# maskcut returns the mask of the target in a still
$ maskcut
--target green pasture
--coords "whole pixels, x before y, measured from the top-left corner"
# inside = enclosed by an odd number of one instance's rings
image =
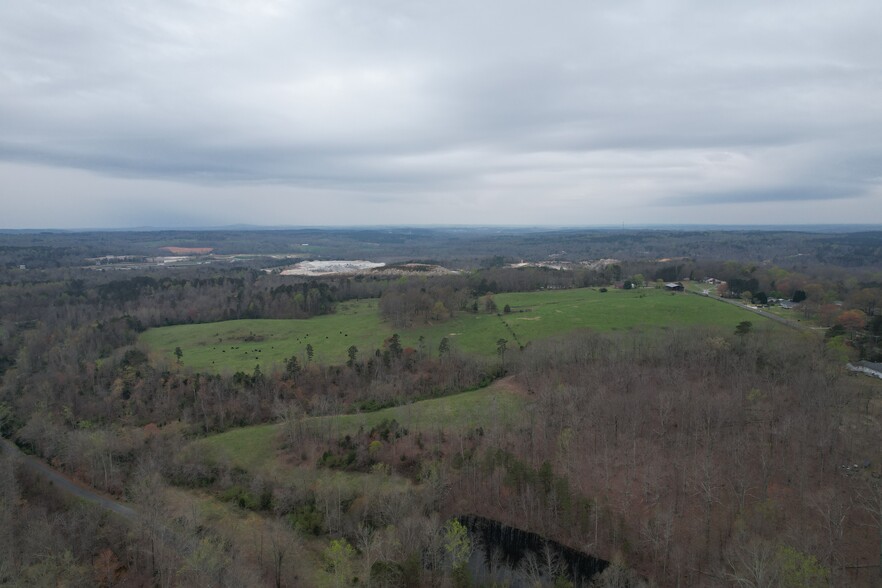
[[[681,293],[673,293],[652,288],[633,290],[610,290],[604,293],[593,289],[563,290],[532,293],[514,293],[497,296],[497,303],[501,310],[507,303],[513,312],[501,317],[513,330],[522,344],[532,341],[579,329],[607,331],[665,327],[706,325],[733,328],[741,321],[760,318],[750,312],[703,297]]]
[[[233,465],[246,469],[259,468],[271,462],[275,457],[275,439],[279,431],[278,424],[265,424],[238,428],[202,439],[194,442],[208,453],[222,454],[229,458]]]
[[[376,299],[341,303],[334,314],[304,319],[248,319],[199,324],[181,325],[151,329],[141,335],[140,340],[159,355],[175,362],[174,349],[179,346],[182,351],[182,364],[195,370],[219,372],[252,371],[258,363],[265,372],[273,366],[281,366],[291,355],[297,355],[302,362],[306,363],[306,348],[309,343],[314,349],[314,361],[321,363],[341,363],[346,360],[348,348],[353,344],[360,349],[374,349],[382,344],[383,339],[391,335],[391,330],[380,320]]]
[[[252,371],[258,363],[265,372],[295,354],[305,363],[307,343],[312,345],[317,363],[345,363],[349,346],[356,345],[361,357],[381,347],[385,339],[398,332],[404,346],[418,347],[421,335],[427,349],[434,354],[441,339],[447,337],[452,347],[462,352],[488,356],[495,355],[499,338],[507,339],[511,348],[536,340],[580,329],[604,331],[695,325],[712,325],[731,329],[744,319],[757,323],[770,322],[748,311],[704,297],[649,288],[636,290],[610,290],[604,293],[594,289],[577,289],[501,294],[494,296],[499,312],[508,304],[512,313],[498,314],[459,312],[448,321],[405,329],[395,329],[380,319],[376,300],[351,301],[339,305],[335,314],[302,320],[243,320],[156,328],[146,332],[140,337],[158,356],[174,363],[174,349],[181,347],[183,365],[201,371]]]
[[[524,398],[496,383],[486,388],[365,413],[305,418],[302,424],[304,430],[337,438],[349,434],[355,434],[362,430],[367,431],[386,420],[395,420],[411,433],[443,431],[450,432],[474,429],[480,427],[505,427],[516,421],[527,402]],[[218,451],[229,457],[233,464],[248,469],[259,468],[274,462],[276,453],[275,439],[282,425],[270,424],[239,428],[197,441],[206,451]]]
[[[802,309],[786,309],[779,306],[770,306],[772,307],[762,309],[765,311],[801,325],[806,328],[815,329],[819,329],[823,328],[818,320],[817,316],[812,316],[806,317]]]

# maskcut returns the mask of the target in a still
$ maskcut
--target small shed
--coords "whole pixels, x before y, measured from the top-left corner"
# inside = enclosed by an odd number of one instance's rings
[[[681,291],[681,292],[685,290],[684,285],[680,282],[669,282],[664,284],[665,290],[672,291]]]

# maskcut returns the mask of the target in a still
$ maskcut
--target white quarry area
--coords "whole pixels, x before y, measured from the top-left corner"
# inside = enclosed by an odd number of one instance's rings
[[[508,266],[514,268],[533,267],[540,267],[558,270],[564,270],[587,269],[596,271],[601,270],[606,266],[621,263],[619,259],[608,258],[604,259],[592,260],[587,260],[575,262],[567,261],[541,261],[531,262],[523,261],[511,264]]]
[[[361,260],[336,260],[318,261],[315,260],[311,261],[303,261],[288,269],[281,271],[281,275],[317,275],[351,273],[356,273],[385,266],[385,263],[372,262]]]

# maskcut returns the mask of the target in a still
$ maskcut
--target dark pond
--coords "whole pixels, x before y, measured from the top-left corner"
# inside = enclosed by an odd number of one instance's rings
[[[577,588],[587,586],[591,579],[609,566],[609,562],[564,546],[534,533],[507,526],[493,520],[475,516],[462,516],[457,519],[469,530],[474,548],[469,564],[470,573],[478,586],[493,584],[515,588],[525,588],[540,585],[553,585],[555,577],[562,577],[572,582]]]

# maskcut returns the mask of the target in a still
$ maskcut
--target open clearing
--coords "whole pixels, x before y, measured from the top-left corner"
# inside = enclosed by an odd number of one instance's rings
[[[331,260],[327,261],[314,260],[300,262],[290,268],[281,271],[281,275],[305,275],[310,276],[336,274],[349,274],[362,273],[377,268],[384,267],[384,263],[373,262],[361,260]]]
[[[141,341],[160,354],[174,362],[174,350],[178,346],[183,350],[183,364],[195,370],[216,372],[231,371],[252,371],[258,363],[265,370],[274,365],[281,365],[294,354],[306,361],[306,345],[313,345],[314,361],[324,363],[341,363],[346,360],[348,346],[355,345],[361,350],[369,350],[382,345],[383,339],[391,335],[391,329],[382,323],[377,308],[377,299],[338,304],[336,313],[307,319],[250,319],[157,328],[149,330],[141,335]]]
[[[175,255],[206,255],[213,252],[215,248],[207,247],[186,247],[167,246],[159,248]]]
[[[526,397],[512,389],[509,378],[495,382],[486,388],[389,408],[367,413],[304,418],[303,429],[326,434],[333,438],[356,433],[361,429],[367,431],[386,420],[395,420],[413,434],[420,432],[450,432],[491,426],[504,427],[515,422],[527,403]],[[218,451],[228,457],[234,465],[247,469],[260,468],[269,465],[277,467],[275,438],[280,433],[280,424],[269,424],[240,428],[221,433],[196,442],[206,451]]]
[[[258,363],[265,372],[295,354],[305,363],[307,345],[313,345],[314,361],[325,363],[345,363],[349,346],[355,345],[362,356],[382,347],[384,340],[397,331],[404,346],[418,347],[421,335],[428,350],[434,352],[442,337],[447,337],[453,349],[489,357],[496,353],[496,342],[502,337],[513,347],[556,335],[582,329],[604,331],[698,325],[718,326],[728,330],[746,319],[757,325],[773,323],[746,310],[703,297],[652,289],[599,291],[594,289],[571,289],[495,295],[495,300],[500,311],[509,304],[511,314],[459,313],[449,321],[397,330],[380,319],[377,299],[340,303],[335,314],[305,319],[263,319],[174,326],[152,329],[142,334],[141,339],[156,355],[174,363],[174,348],[181,347],[184,366],[201,371],[252,371]]]

